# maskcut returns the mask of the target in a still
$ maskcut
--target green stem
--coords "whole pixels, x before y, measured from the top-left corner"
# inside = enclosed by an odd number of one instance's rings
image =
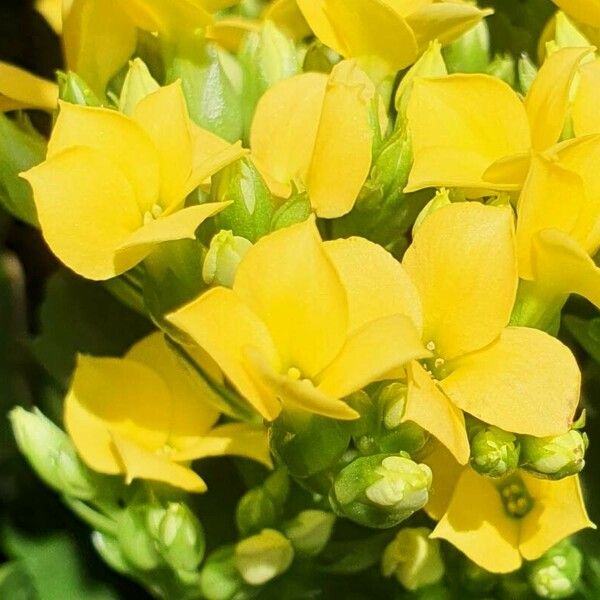
[[[117,523],[111,518],[97,511],[82,501],[66,496],[62,499],[68,507],[81,519],[89,525],[100,532],[113,537],[117,535],[118,530]]]

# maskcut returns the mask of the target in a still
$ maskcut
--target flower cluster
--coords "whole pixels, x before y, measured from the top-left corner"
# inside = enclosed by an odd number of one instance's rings
[[[600,37],[600,9],[596,0],[564,0],[542,34],[539,60],[490,55],[488,9],[460,0],[73,0],[41,5],[61,33],[66,65],[56,84],[0,63],[0,106],[8,141],[23,156],[4,177],[5,209],[39,229],[50,250],[67,269],[109,292],[145,321],[147,334],[120,356],[81,348],[66,379],[61,428],[38,412],[15,408],[10,416],[18,445],[36,471],[94,531],[94,545],[107,563],[163,598],[247,599],[303,569],[328,572],[347,527],[379,542],[364,547],[365,569],[380,563],[380,578],[395,577],[407,590],[454,585],[446,565],[458,559],[474,577],[457,589],[509,594],[520,576],[525,589],[545,598],[568,597],[581,576],[581,555],[568,536],[594,526],[586,512],[579,477],[588,443],[583,428],[580,367],[559,331],[561,311],[573,293],[600,309],[600,270],[594,259],[600,247],[600,60],[591,41]],[[207,540],[213,550],[206,560],[202,521],[232,519],[230,504],[205,513],[192,495],[229,484],[204,474],[211,457],[234,456],[247,488],[234,509],[240,539]],[[23,110],[51,113],[48,142],[32,128]]]

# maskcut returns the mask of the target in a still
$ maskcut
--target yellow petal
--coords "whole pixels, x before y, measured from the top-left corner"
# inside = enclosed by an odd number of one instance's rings
[[[72,0],[70,10],[64,15],[63,28],[63,43],[68,68],[81,76],[96,94],[103,96],[108,82],[127,61],[134,52],[137,42],[137,32],[135,26],[122,9],[129,3],[123,2],[109,2],[105,0]]]
[[[73,380],[65,402],[65,426],[83,460],[94,470],[107,473],[122,472],[116,460],[112,440],[112,433],[116,432],[150,452],[163,448],[167,442],[169,425],[172,408],[172,399],[165,383],[159,376],[147,367],[137,362],[123,359],[98,358],[79,356]]]
[[[531,152],[521,152],[521,153],[501,158],[492,163],[485,171],[483,175],[484,181],[489,183],[490,187],[496,189],[500,186],[503,190],[514,191],[521,189],[529,171],[531,160]]]
[[[126,358],[143,364],[159,375],[169,389],[173,400],[172,407],[172,414],[168,423],[169,430],[168,443],[173,448],[182,449],[199,441],[213,426],[219,418],[219,413],[214,407],[214,402],[206,398],[215,394],[200,377],[195,377],[180,361],[164,340],[162,333],[155,332],[135,344],[126,354]]]
[[[166,209],[183,201],[185,197],[186,185],[192,169],[192,140],[187,109],[180,81],[162,88],[142,99],[135,107],[132,117],[149,135],[155,145],[158,155],[160,167],[160,205]],[[139,162],[139,157],[132,157]]]
[[[593,27],[600,27],[600,2],[597,0],[553,0],[555,4],[561,8],[566,13],[582,23],[584,23]]]
[[[493,10],[487,9],[481,10],[476,6],[469,3],[451,2],[438,2],[434,3],[422,3],[406,16],[406,21],[414,33],[420,52],[426,49],[428,43],[436,39],[444,45],[454,40],[477,24],[483,18],[493,13]]]
[[[191,469],[177,464],[163,457],[144,450],[126,438],[115,433],[112,437],[114,446],[124,469],[124,473],[128,483],[138,478],[162,482],[192,493],[202,493],[206,491],[206,485],[202,478]]]
[[[205,435],[199,438],[196,443],[175,454],[171,458],[179,462],[214,456],[233,455],[251,459],[259,462],[272,469],[272,462],[270,454],[266,427],[244,423],[229,423],[214,428]]]
[[[293,38],[298,40],[307,37],[311,34],[311,30],[298,6],[297,0],[275,0],[268,4],[262,16],[265,21],[269,20],[275,23],[278,27],[287,31]]]
[[[271,178],[280,183],[287,183],[296,178],[304,180],[309,167],[315,143],[328,77],[321,73],[304,73],[279,82],[269,89],[261,98],[257,106],[251,129],[250,142],[252,153],[257,162]]]
[[[62,0],[37,0],[35,3],[35,9],[45,18],[57,35],[61,35],[62,31]]]
[[[600,133],[600,111],[597,110],[597,99],[600,88],[600,58],[589,63],[582,65],[579,70],[579,81],[576,93],[571,110],[574,132],[578,136],[595,133]],[[599,16],[600,14],[600,3],[599,5]]]
[[[454,204],[441,208],[428,216],[417,231],[412,245],[405,255],[403,263],[420,294],[424,321],[424,341],[434,341],[436,354],[445,359],[450,359],[483,347],[494,340],[508,322],[513,306],[518,280],[512,215],[510,209],[487,206],[474,202]]]
[[[525,104],[531,131],[532,145],[535,150],[542,150],[549,147],[558,140],[564,125],[569,99],[570,88],[581,61],[586,55],[593,51],[593,48],[563,48],[552,54],[545,62],[539,71],[528,93]]]
[[[464,468],[457,462],[449,451],[441,444],[434,440],[426,446],[429,450],[428,454],[419,460],[428,466],[432,471],[433,477],[428,504],[423,508],[432,519],[439,521],[446,512],[449,506],[459,478]]]
[[[365,324],[348,338],[340,353],[335,359],[318,377],[320,390],[333,397],[341,398],[354,392],[373,382],[381,379],[389,372],[414,360],[429,357],[430,353],[423,347],[418,332],[410,319],[404,315],[394,314]]]
[[[119,112],[103,108],[86,107],[60,101],[60,111],[48,145],[48,159],[66,149],[76,146],[82,146],[92,148],[103,154],[106,158],[114,160],[127,178],[133,188],[141,211],[149,210],[159,199],[159,157],[157,151],[148,135],[133,121]]]
[[[574,293],[583,296],[592,302],[596,307],[600,308],[600,269],[580,245],[572,238],[557,230],[544,230],[536,235],[533,240],[532,255],[532,269],[533,277],[543,286],[560,294]]]
[[[585,508],[578,476],[574,476],[558,481],[550,481],[535,478],[523,473],[522,476],[528,490],[534,500],[533,508],[522,521],[520,540],[520,552],[526,560],[534,560],[558,542],[582,529],[591,527],[595,528],[594,524],[590,521]]]
[[[436,79],[415,79],[412,93],[408,103],[407,116],[413,146],[414,162],[405,191],[413,191],[427,187],[439,187],[443,186],[490,189],[490,184],[482,180],[483,174],[492,163],[504,157],[528,151],[530,147],[529,126],[523,105],[516,93],[505,83],[491,76],[476,74],[458,74]],[[503,189],[502,184],[495,184],[493,189]]]
[[[38,77],[10,64],[0,61],[0,111],[4,112],[18,109],[31,108],[52,111],[56,108],[58,97],[58,86],[54,83]]]
[[[375,57],[385,63],[390,72],[395,72],[413,63],[417,57],[417,44],[413,33],[403,17],[383,0],[298,0],[298,4],[305,18],[317,37],[344,57]]]
[[[223,202],[219,203],[207,203],[188,207],[167,216],[150,221],[136,230],[120,243],[115,253],[115,265],[118,270],[122,270],[125,265],[136,264],[150,254],[156,245],[168,241],[186,239],[194,239],[196,229],[208,218],[223,210],[230,203]]]
[[[482,350],[456,360],[452,366],[455,370],[441,382],[441,387],[457,406],[485,422],[510,432],[540,436],[558,435],[567,432],[572,423],[573,416],[579,400],[580,386],[580,373],[576,362],[570,350],[555,338],[539,330],[522,327],[508,327],[497,341]]]
[[[312,157],[306,180],[306,185],[312,205],[318,216],[325,218],[333,218],[342,216],[351,210],[370,170],[371,163],[373,132],[370,122],[369,115],[375,94],[374,85],[365,73],[353,61],[344,61],[335,66],[328,80]]]
[[[115,268],[114,257],[116,250],[131,233],[141,226],[142,218],[131,185],[117,166],[97,151],[90,148],[76,147],[63,151],[23,174],[32,187],[38,216],[44,237],[50,248],[63,263],[77,273],[89,279],[100,280],[108,279],[133,266],[136,261],[121,264],[119,269]]]
[[[403,421],[413,421],[429,432],[446,447],[458,462],[463,465],[468,462],[470,449],[465,427],[464,417],[461,411],[457,409],[439,388],[430,376],[419,363],[413,362],[410,367],[407,402]]]
[[[402,265],[388,252],[379,245],[359,237],[324,242],[324,249],[336,268],[346,292],[349,311],[349,331],[351,332],[376,319],[402,313],[410,317],[420,334],[422,327],[422,312],[418,292]]]
[[[431,537],[445,539],[456,547],[474,562],[486,570],[496,573],[507,573],[518,569],[522,562],[518,547],[519,543],[519,520],[511,518],[505,513],[501,498],[492,481],[475,473],[472,469],[468,468],[463,473],[457,484],[455,492],[447,512],[432,533]]]
[[[338,274],[324,250],[314,219],[274,232],[258,241],[247,253],[239,266],[234,283],[234,290],[268,328],[285,368],[295,367],[301,371],[303,377],[313,378],[336,357],[345,340],[348,324],[348,312],[346,295]]]
[[[238,17],[229,17],[220,20],[207,27],[205,33],[206,39],[216,42],[222,47],[227,50],[234,53],[238,51],[247,34],[251,32],[260,32],[261,28],[261,21]]]
[[[279,403],[256,386],[244,366],[244,349],[249,346],[257,349],[265,358],[268,363],[273,364],[278,368],[278,357],[267,327],[240,299],[234,291],[223,288],[214,288],[169,316],[168,320],[186,333],[211,356],[243,396],[264,418],[273,420],[280,411]]]

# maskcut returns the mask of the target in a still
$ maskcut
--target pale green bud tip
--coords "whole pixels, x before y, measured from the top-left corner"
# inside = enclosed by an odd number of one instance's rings
[[[383,408],[383,416],[384,424],[387,429],[394,429],[400,426],[405,411],[407,395],[407,385],[396,382],[385,387],[377,397]]]
[[[278,531],[271,529],[265,529],[260,533],[245,539],[238,543],[235,548],[234,561],[236,568],[242,577],[248,584],[257,586],[262,585],[285,572],[293,562],[294,552],[291,542]]]
[[[243,257],[253,244],[249,240],[239,236],[234,236],[232,232],[227,230],[222,230],[212,238],[209,249],[206,255],[203,267],[203,280],[209,285],[220,285],[228,287],[232,287],[237,269]]]
[[[125,78],[119,99],[119,110],[127,115],[131,115],[136,105],[145,97],[159,89],[159,85],[150,73],[145,63],[140,58],[136,58],[130,62],[129,69]]]
[[[574,594],[582,571],[582,553],[568,541],[564,541],[551,549],[543,556],[531,565],[529,573],[529,581],[538,596],[554,600],[569,597]]]
[[[485,20],[481,20],[478,24],[466,32],[456,40],[444,48],[443,54],[449,71],[453,73],[458,72],[471,73],[484,72],[489,62],[490,40],[489,30]]]
[[[496,478],[505,476],[511,473],[517,468],[519,460],[519,445],[516,436],[493,426],[487,426],[476,433],[471,440],[471,453],[470,462],[473,469],[483,475]]]
[[[161,520],[158,529],[158,544],[161,554],[170,565],[177,570],[192,571],[196,569],[204,556],[205,542],[202,526],[190,509],[184,503],[170,503]]]
[[[404,587],[412,591],[438,582],[444,576],[444,566],[440,550],[439,540],[433,540],[429,538],[431,531],[426,528],[408,528],[399,531],[396,537],[385,549],[382,558],[382,572],[385,577],[395,576]]]
[[[557,49],[569,47],[587,47],[591,45],[589,40],[585,36],[562,11],[558,11],[555,17],[555,40],[557,47]]]
[[[487,68],[487,74],[491,75],[500,79],[512,86],[515,84],[515,62],[511,55],[507,54],[502,55],[496,55]]]
[[[80,461],[73,444],[68,435],[48,419],[36,408],[32,413],[18,406],[12,410],[9,415],[13,431],[18,447],[41,479],[55,489],[69,496],[84,500],[94,498],[96,490],[93,482],[94,474]]]
[[[521,443],[522,448],[520,466],[532,475],[547,479],[558,480],[579,473],[585,465],[584,457],[587,446],[587,435],[576,430],[572,430],[557,437],[536,438],[531,436],[522,436]]]
[[[291,542],[296,551],[302,554],[313,556],[318,555],[323,549],[329,540],[335,521],[335,516],[331,513],[318,510],[306,510],[299,513],[293,520],[286,524],[285,529],[286,535]]]
[[[427,217],[437,210],[451,204],[451,201],[448,189],[444,188],[440,188],[436,193],[433,199],[429,201],[419,214],[413,226],[413,235],[415,234]]]
[[[60,71],[57,76],[59,88],[59,97],[66,102],[83,106],[91,106],[96,107],[101,105],[100,101],[83,79],[74,72],[70,71],[66,73]]]

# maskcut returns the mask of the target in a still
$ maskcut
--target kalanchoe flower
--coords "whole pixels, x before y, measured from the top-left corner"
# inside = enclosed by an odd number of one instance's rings
[[[173,84],[148,95],[136,105],[130,118],[114,110],[61,103],[60,112],[49,143],[46,161],[23,174],[32,186],[42,232],[51,249],[71,269],[89,279],[104,280],[124,272],[141,261],[161,242],[193,237],[198,225],[228,204],[213,203],[183,208],[185,197],[219,169],[243,155],[245,151],[238,145],[231,145],[190,123],[179,83]]]
[[[80,355],[73,380],[65,402],[65,426],[82,459],[90,468],[101,473],[125,475],[128,481],[138,478],[160,481],[193,492],[203,492],[206,488],[204,481],[188,466],[190,461],[198,458],[231,454],[251,458],[270,466],[266,435],[262,427],[241,423],[233,423],[215,426],[220,414],[210,405],[210,391],[204,383],[192,376],[171,352],[160,334],[156,333],[144,339],[133,347],[124,358],[94,358]],[[214,378],[219,378],[214,365],[206,356],[199,355],[198,359]]]
[[[280,414],[282,405],[338,419],[355,419],[359,415],[341,399],[411,360],[431,355],[418,340],[415,328],[406,315],[405,275],[396,261],[379,246],[360,238],[322,243],[313,217],[305,222],[282,229],[260,239],[245,255],[238,268],[232,290],[221,287],[212,289],[167,318],[186,333],[211,355],[238,390],[263,417],[272,421]]]

